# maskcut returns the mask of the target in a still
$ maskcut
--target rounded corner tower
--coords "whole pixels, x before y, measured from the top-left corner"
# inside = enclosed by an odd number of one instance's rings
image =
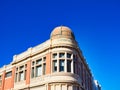
[[[79,58],[80,57],[78,53],[78,47],[77,49],[78,45],[77,42],[76,42],[74,34],[70,28],[66,26],[59,26],[55,28],[54,28],[50,35],[50,39],[51,43],[50,42],[51,50],[50,48],[51,58],[51,78],[52,76],[50,83],[53,83],[51,84],[50,84],[51,90],[55,90],[55,89],[51,89],[55,86],[56,90],[71,90],[79,89],[81,84],[81,79],[77,73],[77,58]],[[56,88],[57,87],[59,88]]]
[[[52,47],[57,46],[71,46],[69,47],[74,46],[78,47],[77,44],[77,42],[76,42],[74,34],[70,28],[66,26],[59,26],[55,28],[54,28],[50,35],[50,38]]]
[[[59,26],[55,28],[54,28],[52,32],[51,31],[51,35],[50,38],[53,39],[64,38],[75,39],[74,35],[70,28],[66,26]]]

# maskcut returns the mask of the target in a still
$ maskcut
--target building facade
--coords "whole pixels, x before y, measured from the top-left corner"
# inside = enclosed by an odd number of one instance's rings
[[[51,32],[50,39],[46,41],[41,44],[34,47],[30,48],[24,52],[20,54],[16,55],[13,56],[13,61],[8,65],[4,66],[1,68],[0,69],[0,90],[93,90],[93,78],[89,68],[75,39],[75,37],[71,29],[65,26],[60,26],[58,27],[57,27]]]
[[[97,80],[93,80],[93,90],[101,90],[101,86],[98,82]]]

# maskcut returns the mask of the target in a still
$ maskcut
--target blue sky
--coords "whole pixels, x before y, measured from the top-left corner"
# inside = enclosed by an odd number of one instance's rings
[[[13,55],[18,54],[26,50],[30,47],[36,46],[37,45],[43,42],[48,39],[49,39],[51,31],[57,26],[62,25],[64,25],[70,27],[74,33],[79,44],[88,63],[95,78],[96,79],[98,80],[102,87],[102,90],[120,90],[119,84],[120,78],[120,44],[120,2],[116,0],[0,0],[0,55],[0,67],[1,67],[6,64],[9,64],[12,60]]]

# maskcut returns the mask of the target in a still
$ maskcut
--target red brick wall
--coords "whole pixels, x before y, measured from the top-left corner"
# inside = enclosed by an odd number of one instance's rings
[[[30,74],[31,70],[31,61],[29,61],[27,62],[27,66],[26,79],[26,84],[30,84],[30,76],[31,72]]]
[[[12,80],[12,77],[9,77],[5,79],[4,88],[4,90],[11,89],[12,83],[11,84]]]
[[[48,53],[46,56],[46,74],[50,74],[51,72],[51,53]]]
[[[2,86],[1,90],[4,90],[4,86],[5,78],[5,70],[2,75]]]
[[[15,74],[16,67],[13,67],[12,69],[12,73],[11,84],[11,88],[14,88],[14,86]]]

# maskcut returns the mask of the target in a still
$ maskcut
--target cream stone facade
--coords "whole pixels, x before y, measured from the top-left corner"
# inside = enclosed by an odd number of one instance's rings
[[[14,55],[13,60],[10,64],[0,69],[0,90],[93,90],[93,78],[89,68],[86,62],[78,45],[75,39],[75,37],[71,29],[65,26],[59,26],[54,29],[51,34],[50,39],[37,46],[29,48],[24,52],[20,53],[22,54]]]

